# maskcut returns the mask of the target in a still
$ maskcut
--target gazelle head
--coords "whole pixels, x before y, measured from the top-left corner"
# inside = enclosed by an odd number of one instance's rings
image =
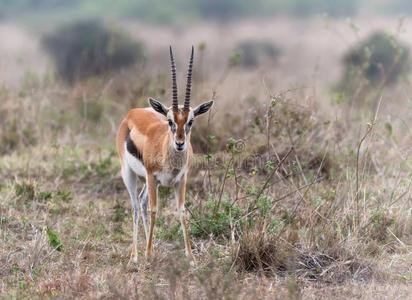
[[[195,118],[200,115],[207,112],[213,104],[213,100],[207,101],[194,108],[190,107],[191,93],[191,86],[194,49],[192,45],[191,55],[188,68],[186,90],[184,104],[183,106],[178,104],[178,95],[176,79],[176,69],[171,46],[170,48],[171,70],[172,80],[172,107],[167,107],[155,99],[149,98],[149,103],[154,110],[162,114],[167,118],[169,134],[171,135],[171,141],[172,145],[176,151],[185,151],[190,140],[190,132]]]

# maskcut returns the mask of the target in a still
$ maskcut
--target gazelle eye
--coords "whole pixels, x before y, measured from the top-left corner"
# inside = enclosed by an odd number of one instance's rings
[[[169,118],[168,123],[171,128],[173,125],[173,123]]]
[[[193,119],[189,121],[187,125],[190,127],[191,127],[193,123]]]

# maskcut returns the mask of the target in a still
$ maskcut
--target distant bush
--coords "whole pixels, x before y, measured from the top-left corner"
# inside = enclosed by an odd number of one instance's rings
[[[373,84],[391,84],[395,82],[409,70],[409,49],[393,36],[383,32],[375,32],[358,45],[348,51],[343,59],[345,70],[344,76],[342,84],[353,84],[348,81],[352,78],[358,81],[357,77],[361,76],[363,80],[366,79]]]
[[[376,83],[383,81],[390,83],[396,82],[401,75],[405,74],[408,69],[409,49],[393,36],[383,32],[375,32],[365,40],[348,52],[344,57],[344,63],[347,69],[346,71],[350,73],[352,68],[360,68],[363,76],[371,82]]]
[[[239,57],[238,62],[243,66],[249,68],[253,68],[259,66],[265,62],[272,61],[272,62],[276,61],[280,53],[280,49],[271,43],[266,41],[245,40],[245,41],[240,42],[236,47],[234,52],[239,53]]]
[[[345,100],[349,94],[352,101],[365,103],[374,98],[373,92],[378,90],[383,87],[392,85],[398,81],[401,77],[406,75],[410,68],[409,53],[409,49],[394,36],[386,33],[378,31],[372,34],[347,52],[343,58],[344,69],[342,77],[338,83],[336,89],[341,98]]]
[[[109,71],[114,71],[131,65],[143,59],[143,47],[141,43],[134,41],[124,33],[120,31],[107,28],[103,23],[95,20],[87,20],[78,22],[60,27],[53,33],[45,37],[43,41],[45,47],[52,57],[56,65],[58,74],[66,81],[70,83],[92,76],[103,74]]]

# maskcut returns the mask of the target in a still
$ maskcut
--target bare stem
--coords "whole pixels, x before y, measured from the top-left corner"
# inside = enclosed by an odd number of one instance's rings
[[[378,106],[376,110],[374,118],[371,123],[368,123],[367,129],[366,131],[360,140],[358,144],[357,150],[356,161],[356,189],[355,193],[356,211],[356,216],[357,222],[359,225],[360,219],[359,201],[360,195],[360,188],[361,190],[360,183],[359,172],[360,152],[361,148],[364,142],[368,136],[369,136],[373,129],[377,119],[378,114],[382,99],[382,96],[379,101]]]

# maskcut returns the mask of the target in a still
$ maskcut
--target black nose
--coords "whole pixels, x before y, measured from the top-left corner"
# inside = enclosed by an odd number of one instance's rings
[[[183,149],[184,143],[185,142],[179,142],[177,141],[175,142],[178,149]]]

